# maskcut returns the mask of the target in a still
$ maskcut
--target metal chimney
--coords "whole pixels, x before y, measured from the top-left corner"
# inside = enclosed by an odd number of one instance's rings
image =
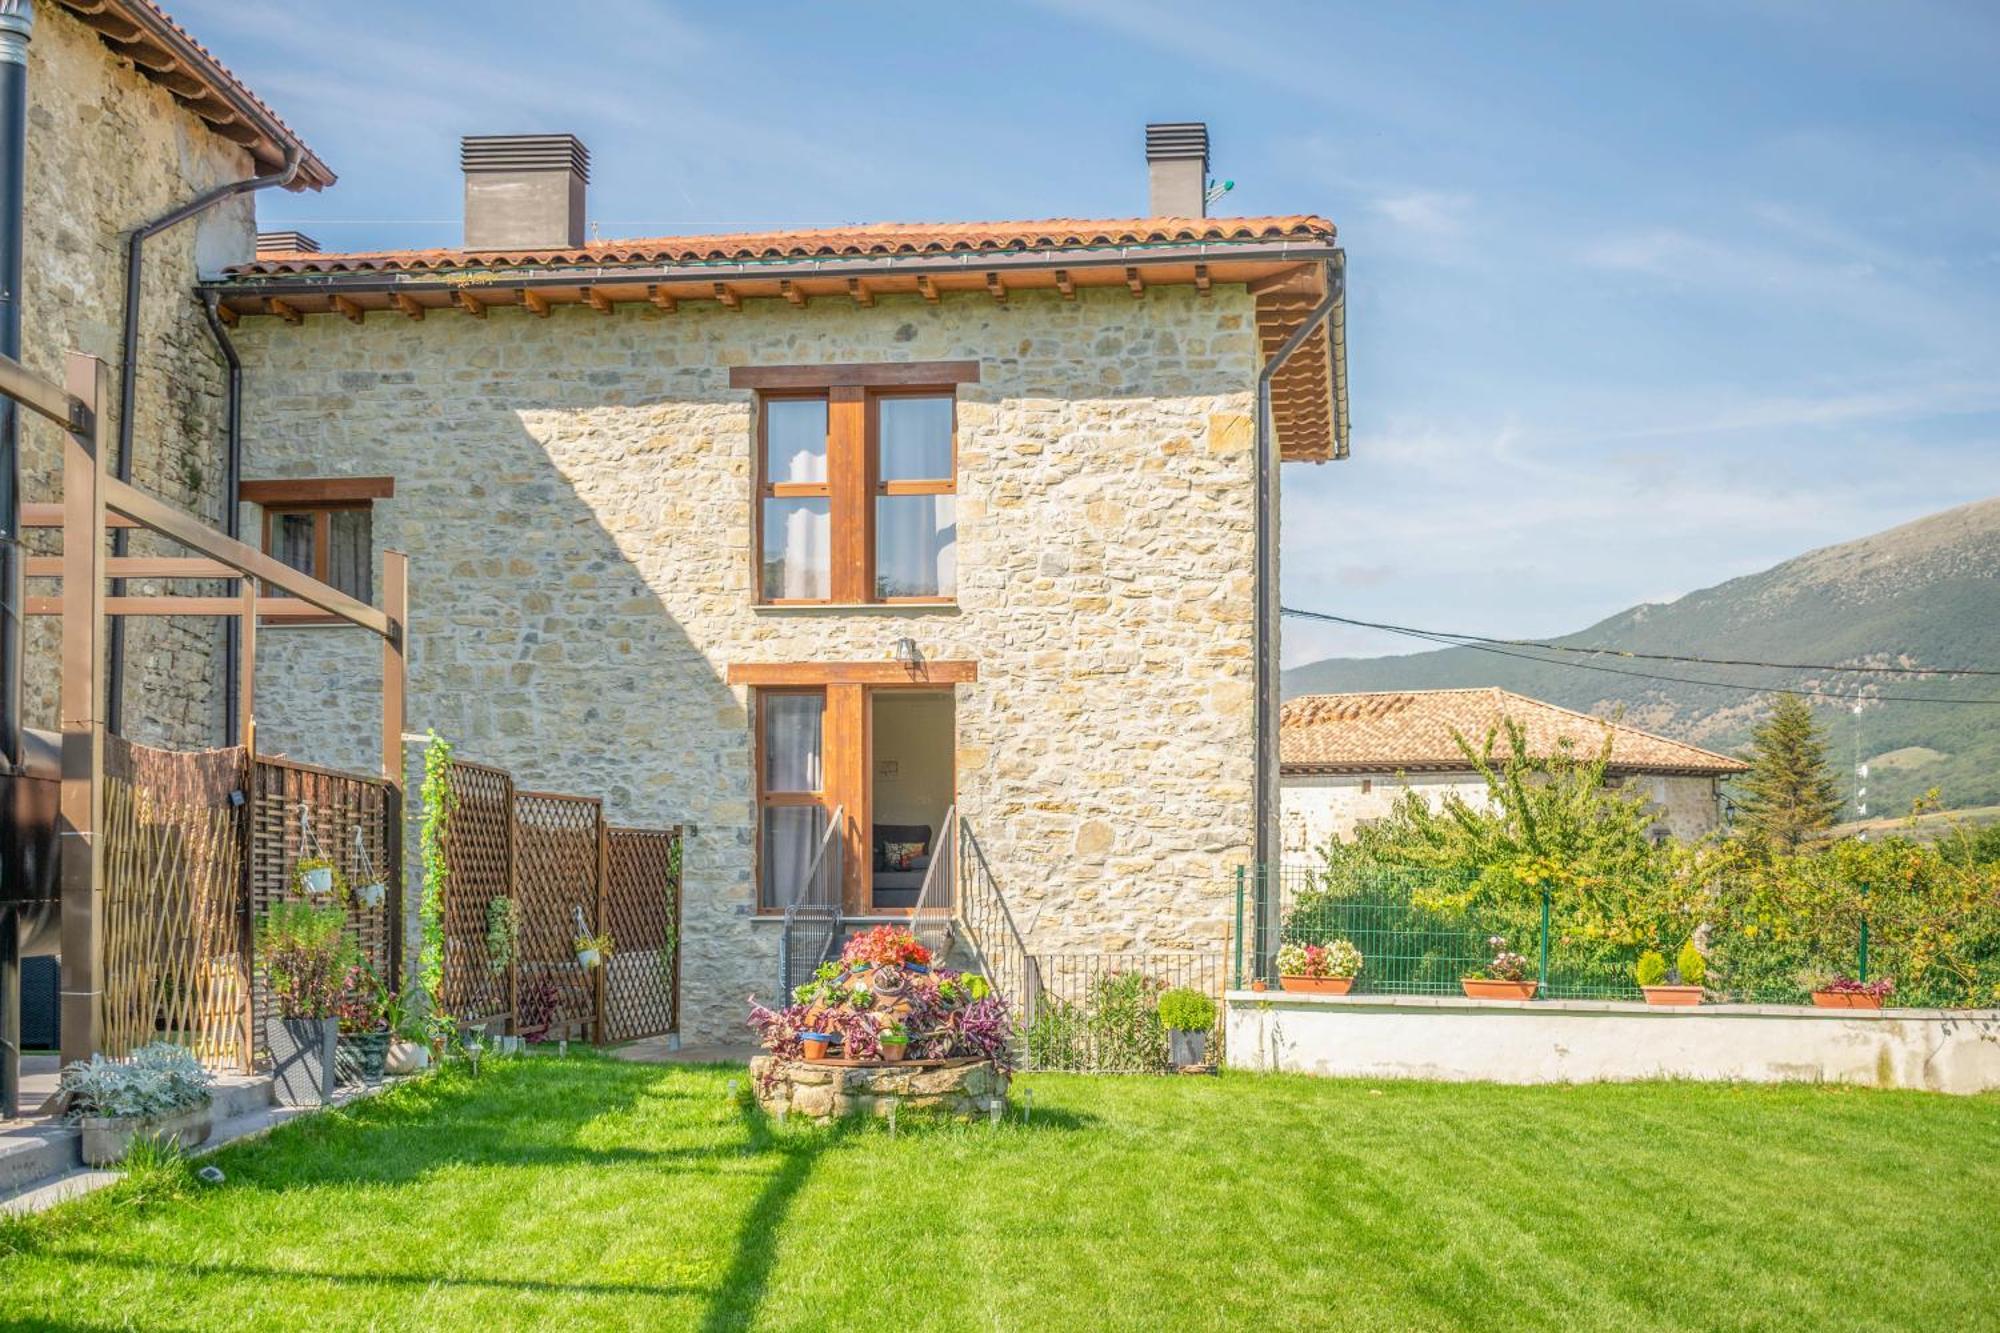
[[[1148,123],[1145,133],[1150,193],[1148,217],[1198,218],[1206,216],[1209,161],[1208,129],[1204,122]]]
[[[255,238],[255,253],[259,258],[275,254],[304,253],[318,253],[321,249],[320,242],[304,233],[293,229],[268,232],[257,232]]]
[[[588,149],[572,134],[465,136],[461,142],[461,163],[464,174],[464,248],[471,250],[555,249],[582,246],[585,238],[585,201],[589,164]]]

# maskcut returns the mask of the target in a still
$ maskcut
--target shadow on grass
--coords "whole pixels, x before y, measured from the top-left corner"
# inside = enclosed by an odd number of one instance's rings
[[[857,1123],[848,1119],[803,1132],[779,1131],[764,1111],[752,1100],[740,1108],[753,1152],[777,1152],[780,1160],[738,1227],[729,1264],[700,1324],[702,1333],[716,1333],[748,1327],[762,1303],[778,1253],[778,1235],[799,1193],[803,1190],[818,1159],[857,1131]]]

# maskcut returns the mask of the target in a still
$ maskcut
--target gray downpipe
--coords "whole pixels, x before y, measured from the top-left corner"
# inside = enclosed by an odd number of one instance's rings
[[[218,311],[219,300],[212,292],[203,300],[202,309],[209,330],[226,363],[224,529],[230,537],[240,536],[241,429],[241,400],[242,370],[240,357]],[[225,624],[224,667],[224,695],[225,709],[222,745],[233,745],[240,734],[240,685],[238,668],[241,628],[238,618],[228,617]]]
[[[133,470],[134,408],[141,311],[140,300],[145,242],[153,236],[200,214],[226,198],[288,184],[301,168],[302,154],[296,147],[288,149],[285,167],[276,172],[237,180],[209,189],[132,231],[128,239],[118,409],[118,439],[114,457],[114,474],[119,481],[130,482]],[[106,710],[107,730],[121,733],[125,653],[125,618],[111,617],[109,627],[108,684]],[[129,530],[120,527],[113,532],[113,555],[126,554]],[[122,592],[122,580],[113,580],[112,592]],[[229,506],[233,516],[236,506],[232,495]]]
[[[1259,877],[1257,936],[1260,946],[1275,938],[1274,923],[1265,921],[1263,913],[1275,910],[1274,823],[1279,743],[1277,695],[1277,588],[1270,574],[1274,564],[1279,474],[1271,398],[1274,375],[1344,299],[1344,263],[1338,258],[1326,266],[1326,295],[1273,354],[1258,374],[1255,431],[1256,473],[1255,540],[1256,578],[1255,737],[1255,820],[1253,872]],[[1259,957],[1257,975],[1265,975],[1264,959]]]
[[[31,0],[0,0],[0,353],[19,361],[21,354],[28,60],[34,17]],[[12,399],[0,394],[0,543],[0,656],[0,746],[9,775],[23,772],[24,681],[22,652],[25,604],[24,555],[20,541],[19,409]],[[0,884],[0,1120],[12,1119],[18,1112],[20,1081],[20,970],[21,924],[15,898],[25,885]],[[7,799],[0,804],[1,834],[12,844],[23,835],[16,823],[23,806],[12,789],[24,778],[7,781]]]

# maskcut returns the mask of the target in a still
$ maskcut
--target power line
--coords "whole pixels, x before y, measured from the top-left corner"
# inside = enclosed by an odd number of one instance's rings
[[[1826,664],[1778,662],[1749,659],[1719,658],[1645,652],[1608,646],[1567,645],[1545,641],[1495,638],[1451,631],[1427,630],[1337,616],[1331,614],[1283,608],[1285,614],[1392,632],[1430,635],[1471,645],[1477,643],[1511,647],[1524,647],[1586,655],[1685,663],[1706,666],[1740,666],[1784,670],[1909,675],[2000,677],[2000,669],[1941,667],[1842,666]]]
[[[1702,679],[1640,671],[1600,664],[1538,656],[1481,640],[1465,642],[1438,632],[1357,620],[1328,613],[1281,607],[1281,613],[1294,617],[1363,627],[1404,635],[1448,647],[1457,647],[1541,664],[1613,674],[1641,679],[1759,693],[1789,692],[1826,699],[1954,705],[2000,705],[2000,698],[1942,698],[1934,696],[1906,696],[1830,690],[1802,686],[1760,685]]]

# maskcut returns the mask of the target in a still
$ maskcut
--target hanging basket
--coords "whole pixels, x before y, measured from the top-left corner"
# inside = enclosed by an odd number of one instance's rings
[[[355,900],[358,905],[369,910],[379,909],[386,903],[387,886],[380,882],[371,882],[360,886],[355,891]]]

